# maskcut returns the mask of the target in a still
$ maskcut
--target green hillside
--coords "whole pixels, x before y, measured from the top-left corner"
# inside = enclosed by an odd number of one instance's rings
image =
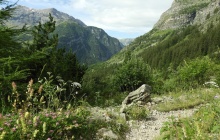
[[[153,88],[154,92],[160,94],[165,92],[183,88],[187,89],[190,88],[195,88],[201,86],[206,82],[211,80],[215,80],[215,82],[219,82],[217,69],[219,69],[219,62],[220,30],[219,32],[220,24],[219,8],[214,6],[210,9],[210,5],[218,4],[216,0],[208,3],[201,8],[196,9],[196,12],[206,11],[207,9],[214,12],[204,14],[206,19],[198,24],[197,22],[192,21],[193,24],[185,23],[182,26],[165,29],[154,28],[149,32],[137,38],[129,45],[124,48],[109,60],[101,64],[90,67],[84,76],[84,84],[86,92],[91,92],[91,95],[95,96],[97,92],[105,97],[112,96],[118,96],[118,92],[122,92],[127,90],[121,90],[121,86],[132,86],[137,87],[144,83],[150,84]],[[150,75],[142,73],[141,67],[139,63],[146,65],[149,69],[145,69]],[[127,81],[122,85],[118,84],[117,80],[121,78]],[[177,1],[175,1],[171,8],[175,9],[177,4],[182,5]],[[201,5],[204,1],[197,1],[197,5]],[[188,65],[192,68],[192,70],[186,70]],[[127,72],[126,76],[122,76],[125,71]],[[187,10],[187,1],[184,6]],[[149,78],[139,78],[144,76]],[[190,77],[186,76],[191,74],[191,78]],[[179,10],[183,10],[183,8],[179,8]],[[193,65],[196,69],[193,70]],[[97,87],[94,89],[90,87]]]
[[[100,28],[94,27],[89,26],[85,27],[73,22],[68,22],[68,21],[58,25],[56,28],[55,33],[59,34],[59,38],[58,47],[63,48],[64,48],[71,51],[76,54],[77,58],[81,61],[81,63],[91,64],[107,60],[108,59],[114,54],[120,51],[122,47],[121,43],[115,38],[108,36],[106,32]]]

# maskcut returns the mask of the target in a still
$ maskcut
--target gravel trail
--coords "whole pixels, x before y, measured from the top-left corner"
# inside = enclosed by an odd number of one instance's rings
[[[148,120],[142,121],[128,121],[131,131],[127,134],[126,139],[127,140],[152,140],[160,134],[160,130],[164,122],[168,121],[171,116],[176,117],[174,118],[183,117],[189,117],[194,113],[196,109],[194,108],[192,109],[185,110],[181,110],[166,112],[159,112],[155,110],[151,110],[151,113]]]

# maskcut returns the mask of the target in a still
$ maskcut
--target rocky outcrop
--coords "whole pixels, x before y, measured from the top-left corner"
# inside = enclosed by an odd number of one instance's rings
[[[126,109],[130,106],[137,102],[146,102],[150,101],[150,97],[151,87],[149,85],[145,84],[144,84],[136,90],[132,92],[131,91],[127,97],[126,97],[122,103],[122,106],[120,110],[121,113],[126,113]]]
[[[160,19],[154,26],[155,29],[165,30],[166,29],[174,29],[182,27],[189,26],[187,25],[201,24],[211,17],[217,15],[215,14],[219,13],[220,7],[220,0],[195,0],[191,1],[187,0],[174,0],[174,1],[170,9],[163,13]]]

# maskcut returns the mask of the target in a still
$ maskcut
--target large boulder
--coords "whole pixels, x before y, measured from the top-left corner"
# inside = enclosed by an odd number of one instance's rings
[[[127,97],[126,97],[122,103],[122,106],[120,110],[121,113],[126,113],[126,108],[130,106],[135,103],[140,102],[147,102],[151,100],[150,96],[151,90],[151,86],[147,85],[148,84],[144,84],[136,90],[129,93]]]

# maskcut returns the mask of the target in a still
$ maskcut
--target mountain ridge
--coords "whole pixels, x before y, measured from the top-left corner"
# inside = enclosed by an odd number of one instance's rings
[[[81,63],[92,64],[108,60],[110,57],[121,50],[123,46],[119,41],[119,40],[115,38],[108,35],[103,29],[96,27],[88,26],[80,20],[73,17],[65,13],[59,11],[54,8],[44,9],[38,10],[18,5],[15,10],[15,11],[10,19],[8,20],[7,25],[15,27],[20,28],[26,24],[29,29],[38,24],[39,22],[44,23],[48,20],[49,14],[50,12],[56,23],[56,29],[54,33],[57,33],[59,38],[58,48],[64,48],[75,53],[77,57]]]
[[[220,3],[218,0],[195,0],[191,2],[189,2],[186,0],[174,0],[171,6],[168,10],[163,13],[158,21],[154,26],[154,29],[160,29],[164,30],[169,29],[176,29],[182,27],[184,27],[190,25],[202,24],[202,23],[206,22],[207,18],[210,17],[211,17],[216,14],[216,10],[219,9]]]

